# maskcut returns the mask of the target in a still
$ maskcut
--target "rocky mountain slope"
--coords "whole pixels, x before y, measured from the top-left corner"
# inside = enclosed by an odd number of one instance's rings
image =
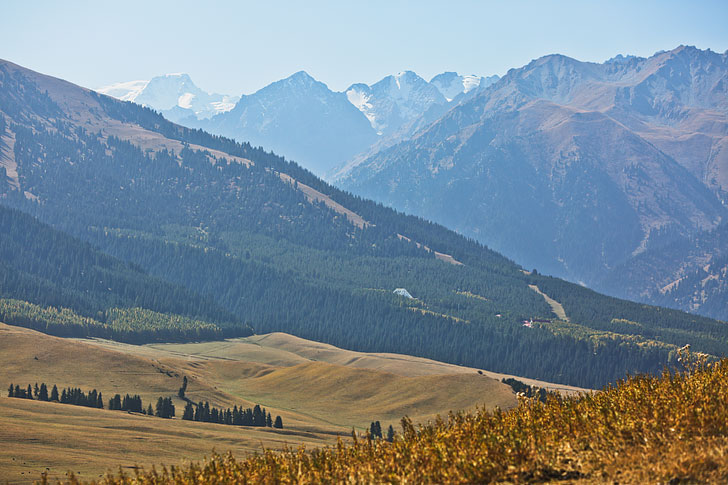
[[[646,298],[655,288],[649,277],[636,284],[640,289],[625,295],[621,284],[608,276],[616,267],[627,268],[640,253],[711,230],[727,219],[728,169],[728,55],[683,46],[648,58],[618,57],[601,64],[580,62],[561,55],[546,56],[515,70],[417,132],[413,137],[349,166],[337,182],[346,189],[444,224],[478,240],[531,267],[631,298]],[[689,258],[687,272],[696,270],[703,260]],[[701,311],[695,307],[672,302],[680,308]],[[680,275],[671,275],[665,279],[673,281]],[[670,282],[660,280],[660,289]]]

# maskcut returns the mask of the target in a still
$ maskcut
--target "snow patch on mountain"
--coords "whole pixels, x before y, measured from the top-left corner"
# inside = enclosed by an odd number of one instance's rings
[[[352,105],[353,105],[366,116],[373,128],[381,135],[381,131],[378,129],[376,117],[373,106],[369,101],[370,95],[361,87],[367,85],[352,85],[346,92],[347,98]]]
[[[147,80],[135,80],[137,81],[122,82],[96,89],[97,92],[125,101],[135,101],[136,98],[147,85],[150,82]]]
[[[191,93],[185,93],[179,97],[177,102],[177,106],[178,106],[185,109],[191,109],[192,107],[192,102],[195,97],[195,95]]]

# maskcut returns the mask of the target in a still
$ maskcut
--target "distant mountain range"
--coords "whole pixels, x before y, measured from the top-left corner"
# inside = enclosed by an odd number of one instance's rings
[[[410,70],[389,76],[374,84],[354,84],[339,94],[302,72],[239,99],[233,109],[224,103],[194,110],[178,104],[220,98],[200,92],[186,76],[170,75],[145,83],[127,83],[99,90],[115,96],[147,104],[182,124],[270,148],[352,192],[441,223],[486,244],[521,263],[616,295],[728,319],[728,265],[720,263],[728,253],[723,234],[728,205],[728,86],[726,55],[684,46],[646,58],[619,55],[601,64],[582,62],[560,55],[548,55],[507,73],[503,78],[467,76],[448,71],[426,81]]]
[[[498,77],[461,76],[453,72],[441,73],[428,82],[410,70],[387,77],[372,85],[354,84],[342,93],[333,91],[301,70],[287,78],[273,83],[252,94],[237,97],[207,93],[195,86],[187,74],[171,74],[156,77],[149,81],[135,81],[119,83],[97,89],[101,93],[126,101],[131,101],[153,108],[170,120],[189,127],[199,128],[257,146],[263,146],[300,164],[318,175],[325,175],[338,166],[342,166],[356,155],[367,151],[382,139],[395,134],[433,109],[439,115],[462,95],[493,83]]]
[[[399,143],[359,159],[338,173],[337,183],[348,190],[438,222],[489,245],[523,264],[618,295],[728,318],[725,264],[714,266],[728,251],[724,238],[709,236],[728,220],[728,55],[683,46],[648,58],[618,56],[602,64],[582,62],[560,55],[545,56],[509,73]],[[687,278],[695,272],[702,273],[713,270],[701,278]]]

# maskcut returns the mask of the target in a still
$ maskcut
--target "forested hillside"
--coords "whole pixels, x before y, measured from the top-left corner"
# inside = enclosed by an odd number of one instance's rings
[[[71,292],[52,301],[30,284],[13,285],[1,296],[57,307],[68,306],[82,315],[107,318],[112,307],[140,308],[214,322],[227,329],[243,328],[247,322],[258,332],[282,331],[356,350],[397,352],[593,388],[633,372],[657,372],[673,360],[677,344],[689,343],[716,356],[726,353],[728,333],[719,324],[683,313],[643,306],[633,317],[623,315],[617,301],[559,280],[541,289],[564,303],[570,322],[558,322],[544,298],[528,286],[551,283],[523,271],[517,264],[477,243],[438,226],[336,190],[293,163],[259,148],[174,125],[149,109],[115,100],[4,62],[0,64],[0,119],[4,120],[1,142],[14,148],[5,155],[4,166],[13,168],[0,188],[0,201],[89,243],[108,255],[84,267],[68,248],[43,247],[42,252],[60,254],[47,264],[28,242],[27,263],[13,257],[13,271],[25,280],[39,278],[56,293]],[[111,296],[85,280],[87,270],[97,272],[113,267],[133,282],[117,294],[120,284],[108,285]],[[661,329],[672,329],[669,339],[661,331],[643,332],[603,323],[626,318],[648,326],[659,319]],[[46,238],[37,244],[71,246],[81,244],[69,237]],[[25,243],[17,236],[0,240],[14,248]],[[415,297],[410,299],[391,293],[403,286]],[[152,276],[160,284],[152,291],[142,290]],[[363,222],[352,222],[341,206],[360,216]],[[524,326],[531,319],[544,321]]]
[[[201,296],[184,287],[149,275],[137,265],[124,262],[102,253],[92,246],[46,225],[19,211],[0,205],[0,321],[31,328],[55,335],[78,337],[101,337],[136,343],[158,341],[212,339],[227,336],[248,336],[252,330],[211,298]]]

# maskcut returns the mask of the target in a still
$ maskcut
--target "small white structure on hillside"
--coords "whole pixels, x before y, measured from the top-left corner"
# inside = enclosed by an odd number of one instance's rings
[[[394,294],[410,299],[414,299],[414,297],[404,288],[398,288],[393,291]]]

